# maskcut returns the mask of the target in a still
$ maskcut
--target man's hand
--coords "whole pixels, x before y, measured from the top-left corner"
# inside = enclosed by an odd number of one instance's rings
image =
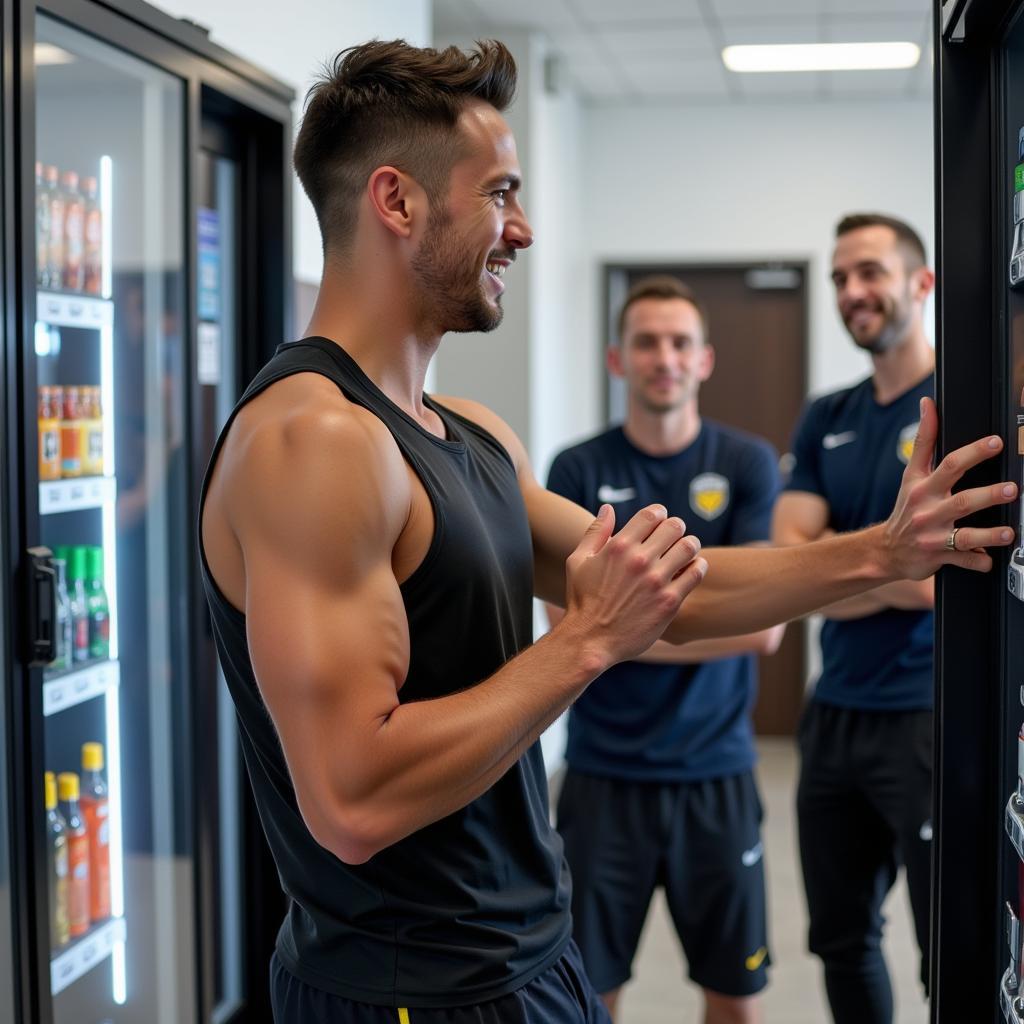
[[[999,453],[1003,445],[999,437],[987,437],[949,453],[935,469],[931,469],[938,429],[938,419],[934,403],[929,399],[922,399],[921,420],[912,455],[906,469],[894,509],[883,529],[883,555],[886,560],[886,574],[894,578],[923,579],[947,564],[985,573],[992,568],[992,559],[985,549],[1008,546],[1013,541],[1013,531],[1006,527],[961,527],[955,537],[955,550],[946,547],[957,520],[980,510],[1012,502],[1018,493],[1016,485],[1008,482],[951,493],[953,488],[968,470]]]
[[[698,586],[707,571],[707,562],[697,556],[701,546],[696,537],[685,536],[685,525],[680,518],[668,517],[665,508],[657,504],[642,509],[612,538],[616,518],[610,505],[604,505],[566,564],[566,614],[561,625],[579,632],[582,644],[599,654],[609,665],[638,656],[656,640],[676,614],[684,598]]]

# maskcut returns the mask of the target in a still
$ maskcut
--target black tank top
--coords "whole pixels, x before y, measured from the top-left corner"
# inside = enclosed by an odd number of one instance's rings
[[[314,840],[303,821],[276,733],[258,689],[248,652],[245,615],[228,602],[210,575],[200,538],[203,576],[222,668],[238,712],[242,748],[263,825],[290,905],[278,937],[276,951],[286,967],[307,983],[353,1000],[379,1005],[419,1007],[456,1006],[486,1001],[522,986],[558,959],[570,937],[569,882],[560,840],[550,826],[545,772],[538,742],[487,792],[460,810],[381,851],[362,865],[346,865]],[[478,425],[424,398],[445,424],[447,439],[436,438],[391,402],[338,345],[319,337],[282,345],[250,385],[220,434],[202,490],[202,503],[225,436],[240,408],[280,378],[313,371],[333,380],[348,399],[375,414],[386,426],[426,490],[434,509],[435,535],[422,563],[401,587],[411,641],[408,677],[399,694],[402,702],[440,697],[482,682],[529,643],[532,636],[532,543],[513,464],[503,445]]]

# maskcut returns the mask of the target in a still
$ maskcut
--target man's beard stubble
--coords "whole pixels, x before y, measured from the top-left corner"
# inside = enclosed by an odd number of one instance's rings
[[[446,213],[431,213],[424,239],[411,263],[420,291],[423,326],[441,333],[489,332],[497,328],[504,318],[500,300],[493,305],[486,300],[480,276],[480,268],[471,262]]]
[[[891,306],[883,309],[884,320],[882,328],[874,337],[862,339],[858,338],[847,325],[848,332],[857,345],[874,356],[883,355],[899,345],[906,336],[911,322],[912,313],[909,291],[899,300],[893,302]]]

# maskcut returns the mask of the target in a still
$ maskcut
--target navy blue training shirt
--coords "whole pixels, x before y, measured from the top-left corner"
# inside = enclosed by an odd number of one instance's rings
[[[650,781],[683,781],[724,777],[748,771],[756,761],[749,714],[756,695],[756,667],[753,656],[740,656],[698,664],[679,665],[627,662],[616,665],[594,681],[572,707],[569,718],[567,760],[572,770],[605,777]],[[688,448],[669,456],[651,456],[634,447],[620,426],[560,453],[552,464],[547,487],[595,513],[606,502],[615,508],[617,530],[640,509],[657,501],[683,520],[705,547],[761,542],[769,539],[772,509],[779,487],[776,454],[768,442],[704,419],[699,435]]]
[[[825,499],[829,507],[828,526],[838,532],[856,530],[885,520],[892,510],[918,427],[920,398],[933,396],[933,380],[931,376],[884,407],[876,401],[872,378],[809,403],[796,430],[793,443],[794,467],[785,490],[814,493]],[[869,710],[921,710],[933,707],[933,612],[889,609],[857,620],[826,620],[821,633],[823,666],[813,699],[831,705]]]

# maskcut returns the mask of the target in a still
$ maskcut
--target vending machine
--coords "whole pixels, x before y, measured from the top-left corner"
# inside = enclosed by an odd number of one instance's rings
[[[195,530],[199,483],[217,431],[248,379],[286,334],[290,318],[290,89],[211,42],[205,32],[135,0],[3,0],[2,69],[3,292],[0,555],[5,581],[0,652],[0,1021],[22,1024],[167,1024],[265,1020],[266,961],[277,897],[268,882],[262,845],[240,763],[234,715],[217,669],[198,577]]]
[[[983,518],[987,524],[1005,523],[1017,530],[1013,549],[997,555],[992,573],[940,572],[937,593],[937,666],[934,867],[931,983],[933,1021],[1024,1022],[1024,692],[1024,505],[1019,501]],[[947,452],[972,439],[994,432],[1006,441],[1002,456],[967,476],[965,485],[1014,480],[1024,487],[1024,4],[1019,0],[947,0],[935,9],[937,227],[937,396],[941,420],[940,452]]]

